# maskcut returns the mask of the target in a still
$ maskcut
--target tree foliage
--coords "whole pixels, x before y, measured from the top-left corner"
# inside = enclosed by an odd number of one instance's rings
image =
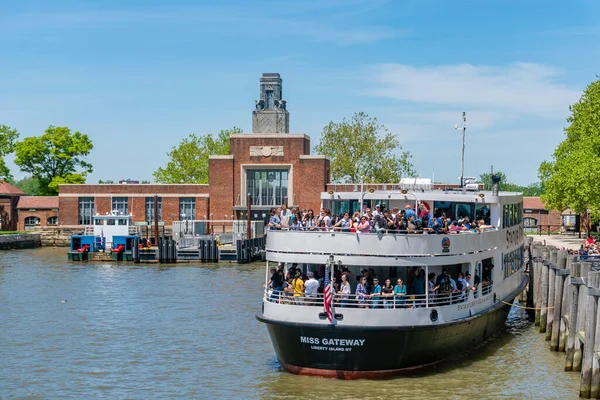
[[[0,179],[9,180],[12,178],[10,171],[5,162],[4,157],[14,151],[15,143],[19,135],[18,131],[5,125],[0,125]]]
[[[386,183],[399,182],[401,177],[411,177],[416,176],[416,172],[410,160],[412,156],[408,151],[402,151],[398,138],[384,126],[378,123],[376,118],[372,118],[362,112],[354,114],[350,120],[343,119],[341,123],[331,122],[323,128],[319,144],[315,148],[316,153],[330,157],[331,164],[331,181],[341,183],[358,183],[362,181],[369,183],[375,182]],[[398,151],[400,155],[393,154]]]
[[[562,210],[569,208],[578,213],[582,213],[589,209],[594,218],[600,217],[600,163],[600,79],[588,85],[578,102],[570,107],[571,114],[567,119],[568,125],[564,130],[565,138],[557,147],[552,156],[552,160],[542,162],[539,168],[539,176],[545,189],[542,199],[547,206],[554,209]]]
[[[24,192],[28,195],[32,196],[40,194],[40,187],[39,182],[35,177],[29,176],[31,177],[26,177],[21,179],[17,181],[11,181],[10,183]]]
[[[525,196],[539,196],[544,193],[544,189],[540,182],[533,183],[527,186],[522,186],[509,182],[506,176],[503,172],[498,171],[493,174],[500,176],[501,180],[499,184],[499,191],[516,192],[521,192]],[[479,182],[484,184],[484,190],[491,190],[492,186],[492,173],[485,173],[480,175]]]
[[[103,180],[101,178],[98,182],[98,184],[113,184],[116,183],[112,180]]]
[[[208,167],[210,155],[226,155],[230,154],[230,135],[235,134],[242,133],[241,129],[234,127],[232,129],[222,130],[214,138],[212,134],[200,135],[191,134],[174,147],[167,153],[169,160],[164,167],[159,167],[153,174],[156,182],[173,184],[192,183],[203,184],[208,183]]]
[[[39,181],[40,194],[45,195],[58,194],[58,185],[65,183],[84,183],[86,174],[93,171],[92,165],[85,161],[84,157],[88,155],[92,149],[93,145],[88,135],[77,132],[72,133],[68,127],[61,127],[49,126],[43,135],[38,137],[29,137],[15,144],[15,164],[19,166],[22,171],[29,173]],[[79,168],[83,171],[78,172]]]

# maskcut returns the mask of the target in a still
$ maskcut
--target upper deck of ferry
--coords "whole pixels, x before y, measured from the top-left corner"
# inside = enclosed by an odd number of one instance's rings
[[[331,209],[333,215],[353,214],[357,209],[362,214],[361,205],[381,205],[382,210],[404,210],[406,206],[418,211],[422,207],[426,208],[432,217],[438,218],[442,215],[454,221],[466,218],[484,221],[484,228],[450,232],[446,230],[434,232],[423,230],[372,229],[368,232],[354,232],[336,227],[287,228],[269,231],[267,236],[266,257],[268,261],[299,263],[322,263],[325,256],[334,255],[342,264],[371,266],[432,265],[440,263],[439,257],[444,257],[443,263],[457,263],[483,252],[491,252],[497,250],[510,251],[522,244],[522,195],[517,193],[465,190],[455,191],[435,190],[423,187],[411,189],[344,192],[325,191],[321,196],[323,209]]]

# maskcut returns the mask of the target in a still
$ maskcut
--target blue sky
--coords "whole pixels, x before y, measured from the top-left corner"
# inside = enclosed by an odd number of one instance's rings
[[[251,112],[258,97],[258,80],[262,72],[279,72],[283,79],[283,94],[290,112],[290,131],[310,135],[312,145],[317,145],[323,125],[363,111],[376,118],[398,136],[404,148],[412,153],[414,165],[422,176],[452,183],[460,174],[461,133],[453,128],[467,111],[467,142],[465,175],[477,176],[494,166],[515,183],[526,184],[536,181],[538,164],[549,157],[562,138],[570,106],[600,71],[600,2],[589,0],[557,1],[553,0],[421,1],[336,0],[203,2],[179,0],[79,1],[4,1],[0,5],[0,122],[20,130],[22,137],[42,134],[47,125],[67,126],[91,136],[95,146],[90,158],[95,168],[87,182],[103,179],[152,179],[152,172],[167,161],[166,152],[190,133],[210,133],[236,126],[251,132]],[[15,177],[25,176],[13,167]]]

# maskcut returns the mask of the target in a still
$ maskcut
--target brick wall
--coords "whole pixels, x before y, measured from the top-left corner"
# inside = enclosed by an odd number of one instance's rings
[[[233,212],[235,193],[233,185],[234,161],[233,155],[226,157],[211,157],[209,161],[209,169],[210,207],[206,207],[209,212],[208,219],[217,220],[225,219],[226,215],[228,220]]]
[[[40,227],[44,227],[48,226],[48,219],[51,217],[58,217],[58,211],[53,210],[49,209],[38,209],[34,211],[27,209],[18,210],[18,230],[25,230],[25,219],[29,217],[38,217],[40,220]]]
[[[245,204],[245,199],[242,199],[242,193],[246,191],[242,189],[242,171],[243,165],[251,168],[251,165],[263,166],[271,164],[275,164],[274,168],[291,168],[292,175],[290,176],[291,186],[287,189],[291,191],[290,195],[294,197],[297,193],[296,188],[296,182],[299,178],[299,170],[300,156],[310,154],[310,139],[307,135],[295,134],[279,134],[275,135],[255,134],[239,134],[231,136],[230,147],[230,152],[235,161],[233,164],[233,193],[234,205],[238,205]],[[283,156],[250,156],[250,146],[279,146],[283,147]],[[288,197],[288,204],[297,203],[294,198]],[[211,196],[213,200],[211,207],[214,207],[215,196]]]
[[[548,228],[550,232],[562,232],[562,216],[560,212],[555,210],[548,211],[546,210],[530,210],[533,212],[523,212],[523,218],[532,218],[536,220],[539,227],[540,225],[543,233],[548,232]],[[584,227],[582,225],[582,230]]]
[[[320,198],[321,192],[326,191],[327,182],[329,181],[329,160],[325,158],[308,158],[302,157],[296,167],[295,178],[296,176],[295,187],[295,203],[302,209],[310,209],[317,210],[320,208],[321,200]]]

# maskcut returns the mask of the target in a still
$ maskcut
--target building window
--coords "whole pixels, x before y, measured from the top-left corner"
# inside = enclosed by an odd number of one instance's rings
[[[79,206],[78,208],[79,212],[78,217],[78,221],[79,225],[90,225],[92,222],[92,217],[94,213],[95,205],[95,201],[94,197],[79,197]]]
[[[153,223],[154,221],[154,197],[146,197],[145,206],[146,221],[149,223]],[[162,198],[158,196],[158,222],[162,221]]]
[[[288,202],[288,182],[289,170],[260,170],[247,170],[247,194],[252,196],[252,204],[262,206],[274,206],[283,204]]]
[[[181,197],[180,200],[180,221],[187,220],[196,220],[196,198]]]
[[[273,92],[272,90],[266,90],[266,109],[272,109],[274,105],[274,101]]]
[[[24,221],[24,226],[25,230],[33,230],[35,226],[41,225],[40,224],[40,218],[36,216],[29,216],[31,217],[26,217]]]
[[[527,232],[536,232],[537,230],[537,219],[529,217],[527,217],[523,219],[524,225],[524,231]]]
[[[56,216],[52,216],[48,218],[47,219],[47,225],[52,226],[58,225],[58,217]]]
[[[112,206],[111,210],[114,212],[117,212],[117,215],[127,215],[128,213],[128,198],[126,197],[113,197],[112,200]]]

